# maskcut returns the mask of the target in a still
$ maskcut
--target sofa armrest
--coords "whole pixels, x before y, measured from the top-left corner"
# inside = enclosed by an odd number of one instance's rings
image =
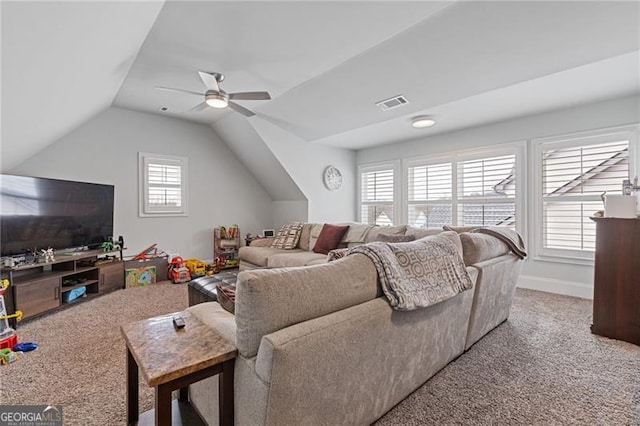
[[[252,240],[250,244],[251,247],[269,247],[275,239],[275,237],[268,237],[264,238],[260,238]]]
[[[216,302],[207,302],[192,306],[186,309],[188,311],[206,325],[220,334],[227,340],[235,344],[236,332],[236,325],[234,315],[225,310]]]

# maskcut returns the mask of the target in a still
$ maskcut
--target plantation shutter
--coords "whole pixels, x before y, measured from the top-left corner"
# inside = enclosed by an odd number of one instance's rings
[[[491,225],[515,228],[516,222],[516,158],[515,154],[504,155],[466,160],[458,162],[458,224],[465,226],[478,225],[487,226]]]
[[[142,203],[143,210],[140,215],[186,215],[186,158],[179,157],[157,156],[150,154],[142,154],[141,161],[143,183],[142,188],[144,199]]]
[[[408,184],[408,224],[415,227],[428,228],[442,227],[453,223],[452,184],[452,162],[436,164],[425,164],[409,166],[407,170]]]
[[[394,224],[394,188],[395,182],[394,169],[391,167],[368,171],[361,172],[361,221],[365,223],[390,226]]]
[[[583,141],[559,146],[552,143],[542,145],[542,206],[543,248],[564,250],[595,251],[595,223],[588,218],[603,207],[600,195],[605,191],[609,194],[621,194],[622,181],[629,178],[629,140],[617,140],[611,142],[587,144]]]

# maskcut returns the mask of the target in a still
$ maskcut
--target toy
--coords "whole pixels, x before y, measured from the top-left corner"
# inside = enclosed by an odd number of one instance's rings
[[[38,344],[31,342],[22,342],[24,343],[19,343],[14,345],[13,347],[13,351],[16,352],[27,352],[32,351],[38,348]]]
[[[175,284],[179,283],[183,283],[191,280],[190,270],[184,265],[184,260],[179,256],[175,256],[177,257],[173,257],[169,263],[168,270],[168,276],[171,281]]]
[[[205,275],[206,271],[206,263],[194,258],[190,258],[185,261],[185,265],[190,271],[192,277]]]
[[[5,349],[0,349],[0,364],[7,365],[12,363],[18,360],[19,358],[18,354],[15,352],[8,348],[3,348]]]
[[[43,248],[41,251],[45,259],[45,263],[50,263],[55,261],[53,249],[50,246],[49,248],[45,250]]]
[[[109,252],[113,250],[114,248],[114,243],[110,240],[102,243],[101,247],[104,253],[105,252]]]

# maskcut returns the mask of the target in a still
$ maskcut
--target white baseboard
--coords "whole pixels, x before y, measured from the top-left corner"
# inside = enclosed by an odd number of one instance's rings
[[[591,284],[553,279],[524,275],[520,275],[517,283],[517,287],[559,294],[588,299],[593,299],[593,287]]]

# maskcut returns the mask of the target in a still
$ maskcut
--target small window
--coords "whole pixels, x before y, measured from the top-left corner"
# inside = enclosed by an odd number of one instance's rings
[[[360,190],[360,221],[364,223],[385,226],[392,226],[395,222],[394,200],[395,196],[395,167],[392,163],[391,165],[383,165],[376,167],[361,169],[360,176],[361,181]]]
[[[188,158],[182,157],[170,156],[146,153],[139,153],[140,187],[140,209],[139,213],[140,217],[157,216],[187,216],[187,172]]]

